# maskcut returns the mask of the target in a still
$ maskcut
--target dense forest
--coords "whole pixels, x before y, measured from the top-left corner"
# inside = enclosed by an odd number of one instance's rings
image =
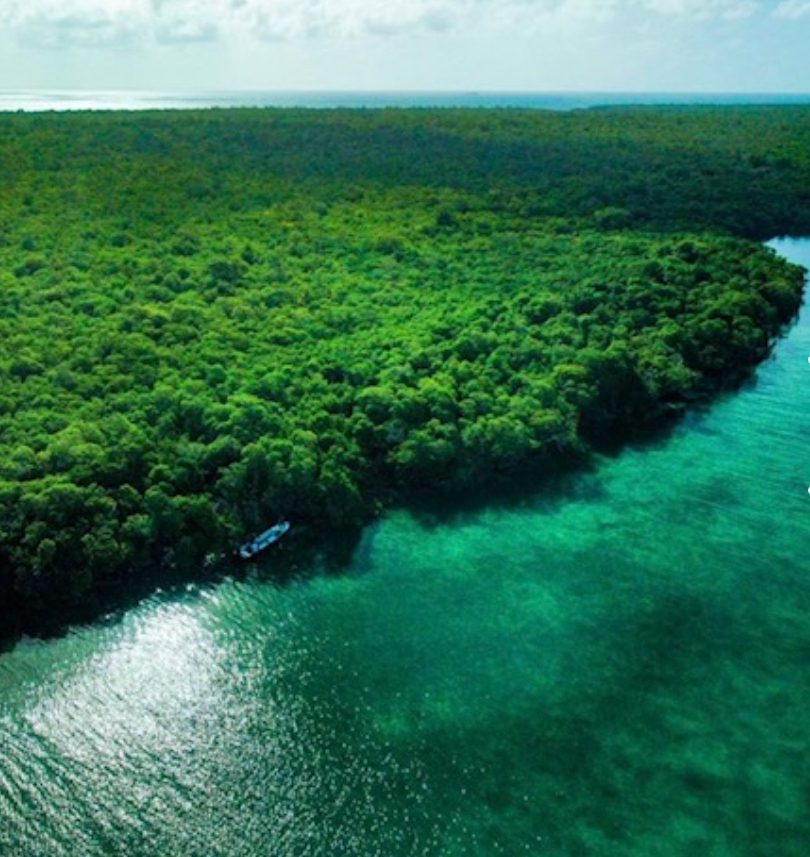
[[[323,528],[360,524],[387,499],[407,491],[487,484],[528,468],[534,473],[665,417],[750,371],[801,301],[802,273],[756,242],[773,234],[810,233],[810,108],[603,109],[560,113],[506,110],[250,110],[0,115],[0,626],[25,629],[162,569],[190,573],[282,515]]]

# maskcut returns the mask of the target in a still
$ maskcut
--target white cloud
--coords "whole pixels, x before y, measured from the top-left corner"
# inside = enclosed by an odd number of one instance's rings
[[[81,45],[94,45],[112,42],[120,43],[129,42],[140,34],[149,21],[149,10],[143,0],[71,0],[65,3],[59,0],[9,0],[0,13],[0,23],[9,27],[17,33],[23,42],[43,47],[58,48],[66,44]]]
[[[774,17],[792,20],[797,20],[810,15],[810,0],[784,0],[778,4],[773,13]]]
[[[243,0],[231,10],[230,25],[233,30],[254,35],[264,39],[294,39],[317,36],[352,37],[367,34],[389,35],[416,30],[444,30],[462,23],[464,8],[470,5],[462,0],[390,0],[384,3],[371,0]]]
[[[727,20],[738,20],[750,17],[757,12],[761,4],[755,0],[642,0],[641,5],[652,11],[662,14],[701,20],[712,18],[719,18]]]
[[[313,37],[350,38],[367,35],[388,36],[405,33],[461,30],[478,25],[488,28],[519,27],[535,30],[554,26],[579,27],[597,26],[626,13],[635,16],[667,16],[690,20],[739,20],[755,14],[763,4],[755,0],[0,0],[0,25],[26,43],[52,47],[76,45],[211,41],[221,37],[292,41]],[[786,18],[797,18],[810,12],[810,0],[784,0],[774,14]]]
[[[167,43],[176,42],[190,42],[213,41],[220,35],[222,22],[227,20],[232,5],[225,0],[216,0],[210,3],[203,0],[155,0],[152,4],[147,3],[148,17],[151,29],[158,41]]]

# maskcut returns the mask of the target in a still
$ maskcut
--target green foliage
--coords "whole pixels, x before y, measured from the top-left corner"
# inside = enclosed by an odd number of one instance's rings
[[[596,437],[625,432],[743,372],[766,354],[769,339],[799,306],[801,273],[745,238],[810,229],[810,111],[797,108],[709,110],[614,110],[551,114],[514,111],[251,111],[78,115],[6,115],[0,122],[0,594],[24,612],[36,604],[76,603],[98,589],[161,566],[188,569],[282,515],[332,525],[360,523],[391,490],[469,484],[588,447]]]

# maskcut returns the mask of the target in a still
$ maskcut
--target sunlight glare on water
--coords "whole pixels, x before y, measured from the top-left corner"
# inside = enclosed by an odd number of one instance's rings
[[[286,586],[257,578],[151,598],[116,621],[79,628],[58,641],[23,641],[0,657],[0,850],[3,857],[94,857],[376,855],[544,855],[806,857],[810,834],[806,766],[810,740],[810,562],[810,469],[810,317],[806,308],[753,380],[741,390],[693,412],[665,437],[606,459],[554,486],[484,507],[395,510],[365,531],[348,566],[332,567],[324,558]],[[776,243],[788,256],[810,266],[810,241]]]

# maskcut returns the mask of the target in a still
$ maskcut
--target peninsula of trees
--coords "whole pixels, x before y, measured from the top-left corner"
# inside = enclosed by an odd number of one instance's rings
[[[562,113],[503,110],[252,110],[0,116],[0,605],[0,625],[35,627],[42,615],[92,601],[99,592],[166,568],[190,571],[282,515],[323,525],[358,525],[384,499],[404,490],[477,485],[587,451],[599,439],[622,437],[749,372],[801,301],[802,273],[756,242],[775,234],[810,234],[810,108],[603,109]]]

